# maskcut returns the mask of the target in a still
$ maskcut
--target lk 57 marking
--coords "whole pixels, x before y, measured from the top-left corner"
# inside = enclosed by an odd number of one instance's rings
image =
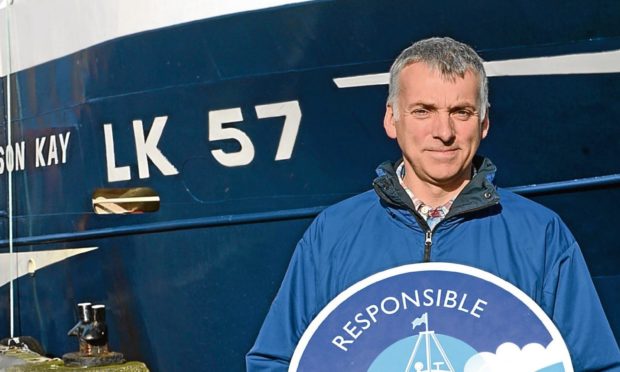
[[[233,140],[239,144],[239,150],[234,152],[226,152],[222,149],[211,150],[211,154],[217,162],[226,167],[236,167],[250,164],[253,160],[255,155],[255,148],[253,142],[246,132],[239,128],[223,125],[231,123],[241,124],[244,120],[240,106],[227,109],[213,110],[208,113],[208,141]],[[155,118],[149,132],[145,138],[143,120],[133,120],[134,139],[139,178],[144,179],[150,177],[148,161],[152,162],[164,176],[177,175],[179,172],[158,147],[168,116],[160,116]],[[291,159],[299,129],[302,115],[299,102],[295,100],[255,106],[255,111],[258,119],[281,117],[285,118],[277,150],[274,159],[276,161]],[[107,174],[108,182],[126,181],[131,179],[130,165],[118,166],[116,160],[112,123],[103,124],[105,145]]]

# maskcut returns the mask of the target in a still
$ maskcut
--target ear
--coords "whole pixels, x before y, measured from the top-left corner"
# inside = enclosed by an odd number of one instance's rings
[[[397,137],[394,114],[392,106],[387,104],[384,119],[384,128],[388,137],[392,139],[396,139]]]
[[[487,108],[484,119],[482,120],[481,125],[481,139],[487,138],[485,137],[487,136],[489,129],[490,125],[489,116],[489,109]]]

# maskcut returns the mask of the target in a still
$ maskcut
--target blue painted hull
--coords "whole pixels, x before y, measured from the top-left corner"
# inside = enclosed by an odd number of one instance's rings
[[[448,35],[472,45],[489,61],[620,49],[620,2],[594,1],[585,8],[580,1],[566,1],[535,6],[527,0],[511,4],[485,0],[474,6],[458,2],[440,8],[430,2],[320,1],[198,21],[124,37],[12,74],[12,142],[25,141],[25,169],[12,172],[15,251],[24,252],[97,246],[96,250],[60,262],[16,280],[16,333],[37,337],[49,353],[59,356],[78,347],[65,333],[75,324],[74,304],[85,301],[107,304],[112,349],[123,352],[127,358],[144,361],[153,371],[192,370],[227,371],[244,369],[243,356],[251,346],[281,280],[296,242],[319,209],[370,187],[376,164],[399,156],[398,147],[383,134],[382,121],[387,90],[385,85],[338,89],[333,78],[386,72],[397,53],[412,41],[432,35]],[[620,164],[613,155],[619,148],[620,73],[495,77],[490,80],[491,132],[480,150],[499,166],[498,185],[508,187],[620,173]],[[615,334],[620,338],[620,252],[613,220],[620,205],[620,188],[613,184],[530,196],[560,213],[579,240]],[[159,212],[134,215],[95,215],[90,198],[96,188],[153,187],[162,199]],[[219,163],[211,151],[237,152],[240,144],[232,140],[209,141],[209,111],[240,107],[244,122],[233,126],[245,131],[256,151],[250,164],[229,168]],[[168,116],[158,147],[179,173],[166,176],[151,162],[149,178],[139,178],[132,120],[142,120],[147,133],[155,117]],[[302,116],[291,159],[275,160],[283,118],[258,119],[255,106],[298,100]],[[71,132],[65,163],[35,167],[36,139]],[[131,179],[111,182],[106,167],[104,123],[113,127],[116,166],[129,166]],[[9,335],[8,285],[0,288],[0,335]],[[1,141],[6,146],[6,105],[2,102]],[[0,193],[7,195],[7,172],[1,175]],[[1,242],[0,253],[8,252],[8,233]],[[0,219],[2,231],[8,231],[7,218]],[[50,154],[42,150],[46,164]],[[0,206],[6,212],[6,197]]]

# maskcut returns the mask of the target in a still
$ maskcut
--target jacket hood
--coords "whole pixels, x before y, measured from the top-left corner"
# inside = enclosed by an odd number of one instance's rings
[[[453,204],[446,218],[471,211],[483,209],[490,206],[498,204],[500,199],[493,182],[496,171],[495,165],[487,158],[476,155],[473,160],[473,165],[476,170],[476,174],[473,178],[458,195]],[[380,199],[392,206],[403,209],[408,209],[414,211],[415,208],[411,199],[401,185],[396,174],[396,170],[402,161],[402,159],[394,163],[388,161],[381,164],[376,171],[378,176],[373,182],[373,186]]]

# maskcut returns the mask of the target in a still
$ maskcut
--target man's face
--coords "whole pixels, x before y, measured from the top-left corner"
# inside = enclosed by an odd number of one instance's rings
[[[471,176],[471,163],[482,139],[486,137],[489,126],[488,117],[480,118],[479,81],[478,76],[468,70],[463,79],[458,76],[451,80],[444,78],[440,72],[431,69],[423,63],[413,63],[402,70],[400,76],[400,91],[396,102],[398,115],[394,115],[394,109],[388,105],[383,123],[389,138],[396,139],[403,153],[407,175],[406,180],[409,185],[423,183],[438,186],[445,190],[455,189],[464,184]]]

